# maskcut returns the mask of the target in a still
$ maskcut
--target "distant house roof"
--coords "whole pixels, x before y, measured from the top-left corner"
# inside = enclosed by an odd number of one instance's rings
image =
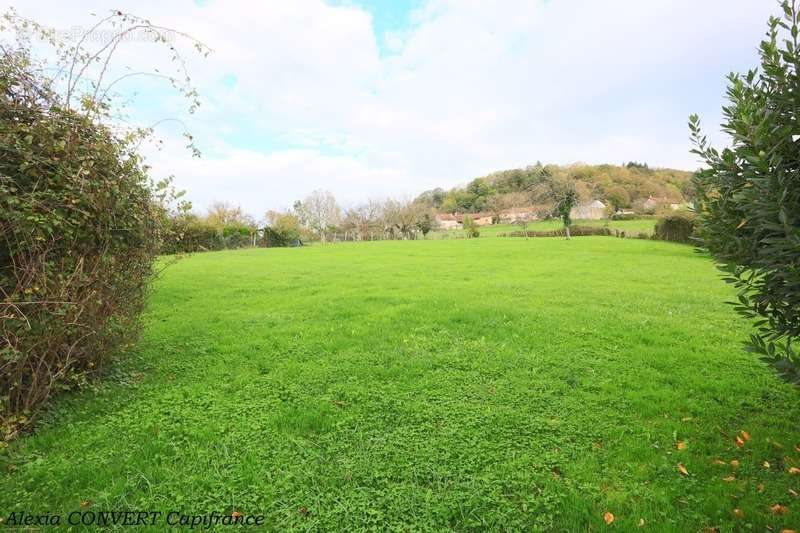
[[[462,214],[455,214],[457,222],[463,222],[464,217],[468,216],[475,220],[476,220],[488,217],[492,217],[492,213],[466,213]]]
[[[468,216],[475,220],[481,219],[483,218],[492,217],[491,213],[481,212],[483,213],[458,213],[454,214],[446,213],[439,213],[436,215],[437,219],[441,222],[446,221],[455,221],[461,223],[463,222],[464,217]]]
[[[653,205],[657,204],[666,203],[668,202],[668,199],[665,197],[658,198],[658,197],[649,196],[647,200],[644,202],[647,204]]]
[[[590,203],[585,207],[596,208],[600,208],[604,209],[606,207],[604,203],[599,200],[594,200],[594,201]]]
[[[534,207],[515,207],[513,208],[509,208],[502,211],[501,212],[502,215],[509,215],[528,214],[534,211]]]

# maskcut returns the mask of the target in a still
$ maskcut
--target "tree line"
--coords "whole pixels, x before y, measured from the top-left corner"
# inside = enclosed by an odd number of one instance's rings
[[[371,200],[343,209],[330,191],[315,190],[301,200],[295,201],[291,209],[267,211],[261,220],[257,220],[239,207],[223,202],[214,202],[203,215],[179,210],[172,214],[172,238],[165,248],[166,253],[192,252],[239,248],[250,246],[276,247],[301,245],[307,241],[356,240],[411,239],[425,236],[437,227],[436,211],[422,202],[396,199]]]
[[[568,227],[570,223],[569,210],[575,205],[600,198],[614,211],[631,209],[638,213],[652,212],[644,203],[650,197],[673,203],[684,203],[696,197],[691,172],[668,169],[651,169],[646,163],[630,162],[623,165],[545,165],[538,163],[527,167],[496,172],[473,180],[464,187],[456,187],[446,191],[440,188],[426,191],[411,200],[369,200],[348,208],[342,208],[331,192],[318,190],[295,202],[291,208],[283,211],[269,211],[258,221],[239,207],[220,202],[212,204],[205,215],[178,212],[174,216],[174,238],[165,251],[174,253],[237,248],[247,246],[293,246],[309,241],[399,239],[423,237],[438,227],[437,213],[490,213],[496,223],[502,212],[512,208],[530,207],[535,218],[561,218]]]

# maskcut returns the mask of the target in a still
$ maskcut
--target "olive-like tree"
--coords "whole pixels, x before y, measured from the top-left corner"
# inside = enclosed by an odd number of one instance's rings
[[[739,290],[736,311],[756,323],[748,348],[776,367],[786,379],[800,384],[800,358],[796,346],[800,331],[800,123],[797,118],[800,105],[800,17],[796,0],[782,1],[782,16],[770,18],[768,36],[760,45],[761,66],[744,74],[733,73],[728,76],[727,105],[723,107],[723,129],[732,139],[731,146],[720,151],[711,147],[701,131],[698,116],[692,115],[689,123],[696,153],[703,160],[704,168],[695,177],[700,234],[704,244],[727,275],[725,279]]]
[[[571,237],[570,232],[571,222],[571,209],[577,204],[578,198],[577,190],[570,183],[554,191],[554,197],[555,201],[554,210],[555,214],[561,219],[564,225],[566,237],[569,241]]]

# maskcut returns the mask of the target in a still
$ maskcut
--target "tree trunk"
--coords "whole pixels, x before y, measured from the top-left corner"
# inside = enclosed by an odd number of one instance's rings
[[[570,232],[570,228],[569,226],[565,226],[566,235],[566,239],[569,240],[570,240],[571,237]]]

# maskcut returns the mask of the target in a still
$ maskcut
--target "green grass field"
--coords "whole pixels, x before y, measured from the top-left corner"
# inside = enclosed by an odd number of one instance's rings
[[[288,249],[263,249],[197,254],[168,267],[151,296],[142,342],[95,389],[61,398],[42,420],[36,434],[16,441],[0,455],[0,510],[63,513],[84,508],[264,514],[271,530],[535,530],[560,531],[638,530],[686,532],[718,525],[722,531],[775,531],[800,525],[800,477],[787,471],[800,463],[800,394],[740,348],[749,328],[724,302],[733,296],[708,259],[685,246],[644,240],[586,237],[573,239],[489,239],[356,243]],[[753,437],[740,448],[733,442],[742,429]],[[786,505],[789,514],[772,514],[774,504]],[[611,527],[604,524],[604,512],[616,515]]]
[[[573,221],[573,225],[590,226],[607,226],[613,229],[623,230],[629,233],[634,234],[642,233],[647,234],[652,234],[654,230],[656,221],[655,219],[638,219],[634,220],[577,220]],[[520,225],[508,224],[496,224],[492,225],[479,227],[480,237],[495,236],[500,233],[522,231]],[[561,229],[564,225],[559,220],[541,220],[532,222],[528,226],[528,231],[546,231],[550,230]],[[463,230],[445,230],[436,232],[434,236],[442,237],[449,233],[463,233]]]

